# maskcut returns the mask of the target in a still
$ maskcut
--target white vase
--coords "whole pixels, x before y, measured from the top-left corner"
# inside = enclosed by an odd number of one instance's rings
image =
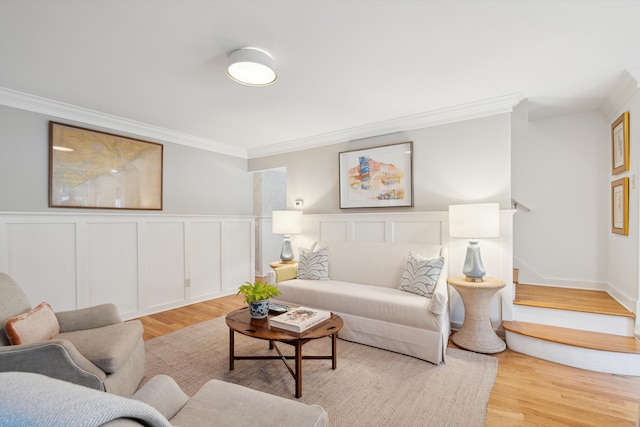
[[[252,301],[249,305],[249,309],[251,317],[255,319],[262,319],[267,317],[269,310],[269,300],[262,300]]]

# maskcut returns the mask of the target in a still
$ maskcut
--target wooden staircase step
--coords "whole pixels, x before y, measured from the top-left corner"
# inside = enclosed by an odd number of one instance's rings
[[[630,337],[558,327],[525,322],[513,321],[503,321],[502,325],[505,330],[527,336],[556,343],[595,350],[624,353],[640,354],[640,340]]]
[[[516,285],[516,292],[514,304],[519,305],[574,311],[635,318],[634,314],[625,308],[613,298],[606,291],[564,288],[548,286],[524,284],[520,283]]]

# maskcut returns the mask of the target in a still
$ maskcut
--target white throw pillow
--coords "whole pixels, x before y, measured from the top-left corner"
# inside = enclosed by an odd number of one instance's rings
[[[410,251],[405,268],[400,281],[400,289],[409,292],[430,298],[434,292],[436,284],[444,264],[444,258],[442,257],[431,259],[425,258],[420,255]]]
[[[323,247],[314,251],[300,247],[299,254],[297,277],[298,279],[317,280],[329,280],[329,264],[328,260],[329,254],[329,247]]]

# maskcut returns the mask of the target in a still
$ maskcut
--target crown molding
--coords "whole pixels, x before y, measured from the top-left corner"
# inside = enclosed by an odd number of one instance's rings
[[[236,157],[247,159],[247,153],[246,149],[200,137],[111,115],[88,109],[0,87],[0,105],[33,112],[82,123],[137,135],[162,141],[174,143]]]
[[[599,111],[607,117],[609,121],[613,121],[619,115],[619,111],[636,92],[640,88],[639,84],[640,80],[640,68],[635,68],[637,69],[625,70],[614,89],[602,104]]]
[[[262,147],[252,148],[247,151],[249,159],[308,149],[348,141],[392,133],[430,127],[460,121],[474,119],[504,113],[510,113],[523,98],[522,93],[517,93],[450,107],[365,125],[327,133],[315,136],[282,142]]]
[[[397,132],[406,131],[484,117],[504,113],[510,113],[523,98],[522,94],[512,94],[393,119],[345,129],[305,138],[298,139],[250,149],[246,149],[200,137],[111,115],[88,109],[0,87],[0,105],[24,110],[109,129],[214,152],[221,154],[247,159],[279,154],[296,151]]]

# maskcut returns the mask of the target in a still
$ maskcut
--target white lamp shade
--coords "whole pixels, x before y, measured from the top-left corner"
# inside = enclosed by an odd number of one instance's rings
[[[449,205],[449,233],[450,237],[463,238],[490,238],[499,237],[500,233],[499,208],[499,203],[485,203],[481,204],[473,204]]]
[[[227,71],[228,76],[233,80],[242,84],[253,86],[265,86],[273,83],[277,78],[275,70],[275,62],[269,54],[259,49],[253,48],[244,48],[239,50],[232,52],[229,59],[229,63]]]
[[[294,234],[298,234],[302,232],[302,211],[295,211],[286,210],[282,211],[272,211],[272,232],[275,234],[283,234],[287,235]]]

